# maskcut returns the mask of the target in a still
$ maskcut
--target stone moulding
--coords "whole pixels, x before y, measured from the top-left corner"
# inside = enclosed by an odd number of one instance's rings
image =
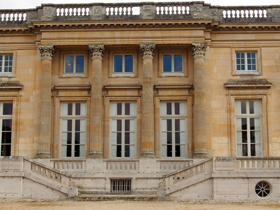
[[[0,90],[20,90],[24,87],[23,86],[19,81],[0,81]]]
[[[237,88],[244,88],[263,89],[267,89],[271,88],[272,84],[265,79],[230,79],[225,83],[225,87],[230,89]]]

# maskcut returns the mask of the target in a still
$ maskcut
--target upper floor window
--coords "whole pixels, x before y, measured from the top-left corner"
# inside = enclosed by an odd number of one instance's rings
[[[85,63],[84,55],[65,55],[64,73],[79,73],[83,74],[85,70],[84,71]]]
[[[134,72],[133,61],[133,55],[114,55],[114,73],[132,73]]]
[[[12,122],[13,106],[12,102],[1,102],[0,105],[0,141],[1,151],[0,156],[11,156],[11,152],[12,136]]]
[[[85,152],[86,130],[86,103],[62,103],[61,108],[61,157],[85,157]]]
[[[161,157],[186,157],[186,104],[183,102],[162,102],[160,106],[161,136]]]
[[[236,52],[236,70],[239,71],[256,71],[257,69],[257,62],[256,53],[254,52]]]
[[[167,55],[163,55],[163,71],[164,73],[177,72],[183,72],[183,55],[181,54],[171,54]]]
[[[0,55],[0,73],[12,73],[13,59],[13,55]]]
[[[237,156],[261,156],[262,152],[261,122],[262,113],[261,108],[261,101],[245,101],[241,100],[235,102],[236,115],[236,120],[237,152]]]

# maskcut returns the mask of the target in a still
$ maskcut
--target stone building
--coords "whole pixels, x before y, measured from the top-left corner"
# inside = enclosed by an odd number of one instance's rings
[[[126,197],[173,199],[252,200],[277,200],[280,194],[280,111],[280,6],[264,6],[229,7],[213,6],[200,2],[91,4],[45,4],[34,9],[22,10],[0,10],[0,140],[1,152],[0,167],[0,199],[22,199],[26,198],[43,199],[54,199],[66,197],[89,197],[97,199],[114,194]]]

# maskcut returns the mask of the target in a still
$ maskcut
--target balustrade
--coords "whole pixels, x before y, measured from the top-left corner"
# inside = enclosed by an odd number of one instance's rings
[[[136,161],[106,161],[106,170],[109,171],[120,171],[118,172],[127,171],[125,172],[131,171],[135,172],[138,171],[139,162],[135,160]]]
[[[22,21],[26,21],[27,13],[24,11],[19,11],[13,10],[15,11],[0,11],[0,22],[17,21],[15,22]]]
[[[169,5],[157,5],[156,8],[156,14],[159,15],[181,15],[190,14],[190,7],[188,6],[177,4],[171,4],[173,5],[167,4]]]
[[[191,160],[157,160],[158,166],[158,172],[169,172],[179,170],[181,170],[190,166],[191,166],[193,161]]]
[[[237,170],[280,170],[280,158],[267,158],[263,157],[265,158],[238,158],[237,161]]]
[[[245,9],[235,8],[233,9],[223,10],[223,18],[267,18],[267,10],[265,9]]]
[[[53,168],[59,170],[59,171],[68,172],[85,172],[86,170],[85,164],[85,160],[52,160],[51,161],[53,165]]]
[[[89,5],[71,5],[67,6],[63,5],[64,6],[57,6],[56,9],[56,16],[63,16],[65,17],[70,16],[68,17],[75,16],[89,16],[90,14],[89,9]]]

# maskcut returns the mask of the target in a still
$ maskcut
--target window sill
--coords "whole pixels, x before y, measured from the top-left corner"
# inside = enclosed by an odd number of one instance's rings
[[[13,78],[16,76],[11,73],[0,73],[0,77],[3,78]]]
[[[112,77],[134,77],[135,76],[134,73],[114,73],[113,72]]]
[[[75,78],[75,77],[78,78],[82,78],[80,77],[85,78],[87,78],[89,76],[82,73],[64,73],[64,74],[59,77],[66,78],[70,78],[68,77]]]
[[[235,76],[249,76],[253,75],[258,76],[262,74],[258,71],[237,71],[232,75]]]
[[[162,72],[162,75],[160,76],[165,77],[183,77],[184,75],[184,73],[182,72],[171,72],[165,73],[167,72]]]

